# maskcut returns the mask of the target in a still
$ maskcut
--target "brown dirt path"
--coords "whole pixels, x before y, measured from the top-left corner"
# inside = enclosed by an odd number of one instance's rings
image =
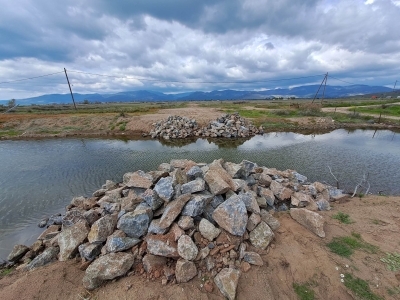
[[[386,252],[399,252],[400,244],[400,197],[372,196],[361,198],[353,198],[343,203],[333,203],[334,209],[328,212],[319,212],[325,217],[326,223],[325,229],[326,237],[322,239],[314,235],[296,222],[286,212],[276,213],[281,225],[276,233],[274,241],[267,251],[259,251],[265,263],[263,267],[252,267],[250,271],[241,275],[237,292],[237,300],[264,299],[298,299],[293,288],[293,283],[310,283],[317,299],[356,299],[341,281],[340,274],[349,273],[368,282],[372,292],[386,299],[400,299],[400,294],[389,294],[388,289],[395,291],[395,287],[400,286],[400,272],[390,272],[380,258],[384,257]],[[138,275],[129,276],[110,282],[90,293],[84,290],[81,283],[85,272],[78,269],[79,263],[73,260],[66,262],[59,262],[30,272],[14,271],[10,274],[0,278],[0,296],[1,300],[22,299],[135,299],[145,300],[156,299],[160,300],[175,299],[224,299],[216,287],[212,293],[207,293],[202,286],[199,277],[188,283],[162,286],[161,280],[148,280]],[[357,249],[350,259],[341,257],[331,252],[326,246],[334,237],[349,236],[353,232],[361,234],[362,239],[371,244],[379,247],[378,253],[370,253]],[[350,224],[343,224],[331,217],[339,211],[348,214],[354,222]]]

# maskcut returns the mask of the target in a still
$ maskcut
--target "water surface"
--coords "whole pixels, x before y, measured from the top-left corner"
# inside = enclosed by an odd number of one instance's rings
[[[353,189],[364,173],[368,174],[372,193],[382,191],[386,194],[400,194],[400,134],[385,130],[381,131],[363,130],[348,131],[340,129],[326,134],[305,135],[293,133],[271,133],[245,140],[208,140],[204,139],[177,141],[96,139],[80,139],[76,138],[20,141],[0,141],[0,258],[5,258],[15,244],[20,243],[30,245],[42,231],[36,225],[40,219],[58,212],[62,213],[73,197],[82,195],[89,196],[109,179],[120,182],[124,173],[140,169],[146,171],[154,170],[161,163],[177,158],[185,158],[208,163],[219,158],[238,163],[244,159],[250,160],[260,165],[282,170],[294,169],[308,177],[310,181],[326,181],[334,186],[335,182],[329,172],[328,165],[338,178],[342,188],[349,190]]]

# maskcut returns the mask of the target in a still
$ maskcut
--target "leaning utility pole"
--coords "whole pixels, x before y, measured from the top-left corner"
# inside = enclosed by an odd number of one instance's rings
[[[325,82],[324,86],[323,93],[321,101],[321,105],[322,105],[322,101],[323,103],[325,93],[326,87],[328,76],[328,71],[325,76]]]
[[[66,69],[64,67],[64,70],[66,77],[69,87],[71,95],[75,109],[76,110],[77,108],[75,103],[73,94],[70,83],[68,77]]]
[[[394,93],[397,83],[398,80],[397,79],[394,85],[393,91]]]
[[[324,78],[321,83],[313,99],[312,103],[314,103],[315,100],[318,94],[320,89],[324,83],[325,81],[325,85],[326,87],[326,82],[328,74],[329,73],[325,74]],[[324,90],[325,92],[325,89]]]

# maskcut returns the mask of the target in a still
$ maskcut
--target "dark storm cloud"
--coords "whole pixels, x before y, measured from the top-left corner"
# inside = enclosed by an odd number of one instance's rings
[[[0,81],[22,78],[65,68],[97,73],[175,81],[243,81],[304,76],[331,72],[344,78],[384,84],[395,79],[400,70],[400,32],[394,26],[400,13],[400,0],[308,0],[302,1],[280,0],[212,0],[198,1],[176,0],[166,1],[152,0],[120,1],[96,0],[74,0],[64,1],[26,0],[12,1],[0,0]],[[83,92],[119,91],[127,89],[143,88],[170,91],[197,89],[207,90],[235,86],[220,84],[210,85],[148,82],[134,79],[112,79],[75,73],[71,75],[76,90]],[[25,84],[5,88],[0,85],[0,93],[29,92],[29,81]],[[32,84],[30,88],[37,92],[44,90]],[[246,88],[266,88],[261,83]],[[60,90],[65,88],[65,83],[60,81]]]

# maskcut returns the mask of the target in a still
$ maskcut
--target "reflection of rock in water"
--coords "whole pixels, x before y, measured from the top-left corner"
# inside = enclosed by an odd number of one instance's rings
[[[236,148],[241,145],[245,142],[251,138],[238,138],[234,139],[218,138],[207,138],[207,140],[209,143],[213,143],[219,147],[217,148]]]
[[[163,145],[169,147],[180,147],[188,145],[196,142],[198,138],[193,138],[175,139],[165,139],[161,138],[157,140]]]
[[[236,148],[241,145],[246,141],[250,139],[251,138],[238,138],[234,139],[234,138],[229,139],[223,138],[186,138],[184,139],[171,139],[167,140],[163,139],[158,139],[159,142],[163,145],[169,147],[180,147],[188,145],[194,143],[199,139],[203,140],[207,140],[207,142],[211,144],[212,143],[218,146],[218,148]]]

